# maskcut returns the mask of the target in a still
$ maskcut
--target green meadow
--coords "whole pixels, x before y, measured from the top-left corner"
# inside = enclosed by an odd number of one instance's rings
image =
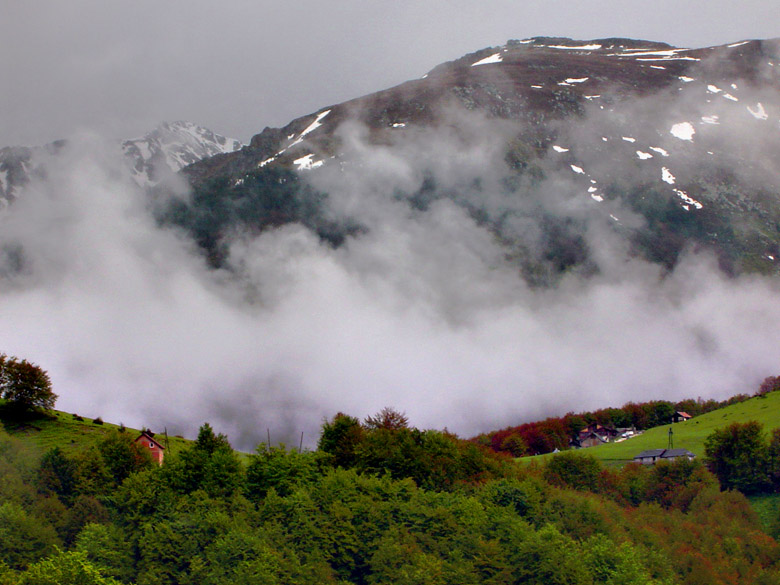
[[[111,432],[120,429],[121,425],[98,421],[62,411],[52,410],[44,414],[30,415],[21,420],[17,417],[10,417],[3,408],[5,401],[0,400],[0,424],[10,435],[23,440],[27,447],[40,455],[57,446],[68,454],[74,454],[96,445]],[[166,453],[176,452],[192,441],[180,437],[168,436]],[[134,436],[140,435],[141,430],[128,427],[124,431]],[[167,438],[158,430],[157,438],[165,447]]]
[[[672,429],[673,448],[685,448],[699,456],[704,457],[704,441],[716,429],[736,422],[757,421],[763,424],[767,432],[780,426],[780,392],[772,392],[695,417],[685,422],[661,426],[650,429],[635,437],[621,442],[611,443],[589,448],[585,451],[608,465],[622,464],[632,460],[634,456],[644,450],[666,448],[669,444],[669,430]]]

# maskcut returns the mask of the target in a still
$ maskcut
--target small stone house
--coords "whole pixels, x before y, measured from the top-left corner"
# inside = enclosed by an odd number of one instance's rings
[[[642,464],[646,465],[650,465],[655,464],[657,460],[661,458],[666,449],[652,449],[644,451],[633,457],[633,461]]]
[[[633,457],[634,462],[646,465],[654,465],[658,460],[669,461],[673,461],[679,458],[686,458],[689,460],[693,460],[696,456],[695,454],[686,449],[679,448],[681,449],[658,449],[646,450]]]
[[[134,442],[139,444],[151,454],[153,460],[162,466],[164,455],[164,447],[154,438],[154,434],[147,430],[144,430]]]
[[[672,461],[679,458],[686,458],[689,460],[693,460],[696,456],[695,454],[686,449],[680,448],[678,449],[669,449],[665,450],[661,458],[666,461]]]

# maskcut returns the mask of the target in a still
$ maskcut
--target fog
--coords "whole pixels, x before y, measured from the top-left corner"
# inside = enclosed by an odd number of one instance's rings
[[[390,146],[371,145],[362,127],[350,122],[341,127],[342,157],[302,176],[329,195],[329,214],[358,220],[363,230],[335,249],[296,223],[255,235],[236,234],[231,243],[227,269],[210,270],[186,234],[157,226],[146,194],[134,185],[114,144],[90,133],[74,136],[61,156],[46,161],[46,177],[35,179],[0,219],[0,350],[37,362],[51,374],[60,409],[123,424],[193,437],[206,420],[242,449],[252,449],[270,433],[272,442],[316,444],[320,423],[340,411],[362,418],[388,405],[406,413],[415,427],[448,429],[464,436],[544,417],[650,399],[719,398],[754,390],[765,376],[778,374],[780,315],[777,280],[759,276],[725,277],[708,253],[688,251],[671,273],[631,255],[610,214],[626,225],[641,225],[641,219],[615,201],[596,206],[573,173],[551,172],[571,162],[550,156],[543,161],[549,177],[543,184],[509,193],[501,185],[508,172],[503,158],[507,142],[519,128],[457,111],[458,131],[446,124],[436,133],[404,129]],[[466,210],[464,201],[492,217],[508,216],[505,228],[533,255],[541,230],[525,212],[538,206],[585,223],[587,247],[598,270],[585,274],[573,271],[551,287],[530,287],[492,229]],[[649,141],[674,153],[667,163],[681,176],[699,160],[687,144],[658,131],[713,106],[702,100],[669,94],[664,104],[641,101],[610,117],[629,120],[641,113]],[[557,136],[587,170],[595,173],[607,158],[590,150],[594,136],[626,130],[605,127],[604,112],[594,105],[590,115]],[[717,139],[746,148],[772,136],[723,110]],[[451,197],[436,199],[427,210],[413,209],[399,193],[414,193],[429,176]],[[752,151],[754,185],[774,185],[775,167]],[[607,157],[621,166],[639,147],[617,141]],[[777,104],[743,90],[740,98],[748,105],[760,98],[777,123]],[[636,164],[611,168],[611,173],[636,177]]]

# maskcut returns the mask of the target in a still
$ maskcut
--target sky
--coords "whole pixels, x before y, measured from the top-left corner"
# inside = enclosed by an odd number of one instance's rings
[[[1,0],[0,39],[0,112],[0,145],[38,145],[88,129],[114,139],[133,138],[144,134],[163,121],[187,120],[246,142],[266,126],[282,126],[297,116],[419,77],[438,64],[482,48],[533,36],[565,36],[582,39],[619,36],[662,41],[681,46],[708,46],[752,38],[780,37],[774,0],[661,0],[641,2],[630,0],[491,0],[486,2],[447,0],[379,2],[371,0],[273,2],[180,0],[122,2],[38,0],[32,2]]]

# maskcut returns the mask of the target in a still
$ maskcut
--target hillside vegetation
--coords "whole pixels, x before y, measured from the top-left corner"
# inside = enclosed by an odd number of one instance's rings
[[[704,441],[714,430],[736,422],[743,423],[750,421],[758,421],[768,430],[780,428],[780,392],[771,392],[693,418],[685,422],[654,427],[633,438],[620,442],[604,444],[586,449],[588,453],[605,463],[626,463],[643,450],[652,449],[667,448],[669,439],[669,428],[673,431],[674,448],[686,448],[700,457],[704,457]]]
[[[677,438],[711,456],[715,434],[724,453],[734,453],[732,436],[751,440],[753,457],[738,449],[738,460],[724,459],[710,472],[700,460],[664,462],[652,466],[616,464],[630,458],[600,455],[603,462],[585,451],[569,451],[519,466],[514,458],[443,431],[412,428],[404,414],[387,408],[362,421],[341,412],[323,423],[317,451],[301,451],[261,444],[253,455],[236,453],[225,436],[204,423],[195,441],[168,437],[165,461],[159,465],[136,438],[139,431],[46,408],[0,405],[0,585],[235,585],[255,583],[360,585],[407,583],[419,585],[557,583],[642,585],[780,583],[780,522],[776,509],[780,478],[780,431],[765,447],[762,427],[776,424],[780,392],[772,391],[674,426]],[[611,447],[638,446],[663,437],[667,427],[657,427],[638,438]],[[745,481],[744,463],[761,462],[762,482]],[[762,495],[756,513],[740,491],[720,491],[724,485]],[[660,403],[648,403],[654,412],[667,408]]]
[[[91,419],[76,414],[52,409],[42,412],[27,413],[23,416],[8,410],[6,401],[0,399],[0,422],[10,436],[22,440],[27,448],[37,456],[41,456],[47,451],[56,447],[71,455],[86,451],[95,446],[112,432],[122,429],[134,438],[140,435],[141,430],[103,421],[99,418]],[[167,444],[166,451],[177,452],[192,441],[180,437],[170,436],[160,441]]]
[[[715,479],[699,461],[608,469],[584,452],[563,452],[542,463],[524,465],[445,432],[412,428],[403,414],[386,409],[362,422],[343,413],[324,423],[318,450],[301,452],[261,444],[254,455],[241,459],[225,437],[204,424],[195,440],[167,455],[161,467],[127,450],[130,433],[61,413],[19,425],[10,433],[0,430],[0,585],[230,585],[250,583],[364,585],[379,583],[454,584],[569,583],[639,585],[777,583],[780,579],[780,544],[769,535],[740,492],[721,492]]]

